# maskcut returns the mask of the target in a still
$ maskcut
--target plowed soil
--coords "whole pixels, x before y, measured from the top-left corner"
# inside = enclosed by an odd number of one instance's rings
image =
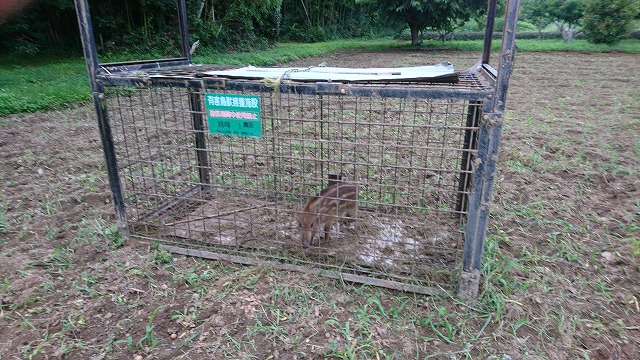
[[[286,271],[178,256],[132,241],[121,246],[114,232],[114,214],[93,106],[88,104],[51,112],[0,117],[0,359],[132,359],[139,355],[146,359],[268,359],[359,358],[502,359],[505,354],[514,359],[639,359],[640,348],[640,55],[617,53],[518,53],[509,91],[479,300],[470,304],[454,297],[414,295]],[[480,55],[472,52],[417,50],[413,51],[343,52],[303,60],[292,64],[356,67],[387,67],[432,64],[448,60],[459,69],[471,66]]]

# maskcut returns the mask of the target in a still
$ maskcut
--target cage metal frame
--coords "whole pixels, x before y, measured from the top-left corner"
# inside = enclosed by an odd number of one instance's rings
[[[468,210],[464,235],[464,245],[461,274],[458,284],[458,295],[468,299],[476,298],[479,290],[481,261],[494,182],[506,97],[515,54],[515,41],[517,18],[520,0],[507,0],[501,50],[498,67],[494,68],[489,63],[497,0],[489,0],[488,5],[483,52],[475,73],[478,79],[462,79],[462,84],[456,86],[437,84],[420,85],[410,84],[399,88],[376,84],[363,85],[329,82],[279,84],[279,93],[349,95],[353,96],[406,97],[425,99],[448,99],[469,101],[469,106],[481,107],[482,111],[469,111],[467,118],[467,127],[478,127],[477,135],[465,134],[464,147],[477,150],[475,157],[463,156],[461,166],[473,174],[460,179],[460,189],[471,189],[467,199],[459,198],[457,206]],[[113,63],[99,63],[88,4],[88,0],[74,0],[83,48],[102,144],[118,227],[124,238],[130,236],[126,210],[111,124],[109,118],[104,86],[124,85],[129,86],[168,86],[189,88],[189,101],[195,135],[195,145],[199,168],[199,181],[204,184],[209,182],[207,167],[206,145],[204,137],[204,119],[200,96],[194,89],[213,88],[242,91],[265,91],[259,83],[240,80],[201,77],[197,66],[192,67],[185,0],[176,0],[180,32],[181,57],[174,58]],[[428,294],[436,293],[441,290],[403,283],[385,282],[363,276],[319,269],[310,269],[299,265],[271,263],[277,268],[301,271],[330,277]],[[177,247],[167,247],[175,253],[226,260],[247,264],[264,264],[264,261],[239,256],[220,254]],[[151,77],[154,70],[179,69],[171,76]],[[190,66],[189,72],[179,73],[182,66]],[[145,77],[131,72],[145,72]]]

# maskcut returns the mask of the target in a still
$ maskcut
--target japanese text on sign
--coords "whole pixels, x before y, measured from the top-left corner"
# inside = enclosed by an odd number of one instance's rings
[[[237,136],[258,137],[262,137],[262,128],[260,112],[260,100],[258,96],[229,94],[221,94],[207,93],[205,96],[205,102],[208,121],[209,129],[212,134],[232,135]]]

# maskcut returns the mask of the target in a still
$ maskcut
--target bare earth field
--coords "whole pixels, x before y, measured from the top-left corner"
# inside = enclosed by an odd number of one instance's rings
[[[351,359],[640,359],[640,54],[518,53],[511,82],[491,220],[489,226],[480,298],[471,304],[452,296],[423,296],[332,280],[303,274],[172,255],[163,250],[132,241],[124,244],[114,231],[113,211],[93,105],[84,105],[66,110],[4,117],[0,119],[0,359],[303,359],[326,358]],[[465,52],[397,51],[358,53],[344,52],[300,61],[294,65],[367,66],[406,66],[450,61],[459,69],[472,65],[479,54]]]

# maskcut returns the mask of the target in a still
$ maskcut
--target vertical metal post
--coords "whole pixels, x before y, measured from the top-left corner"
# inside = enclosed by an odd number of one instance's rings
[[[329,165],[325,170],[325,163],[329,163],[328,148],[325,154],[325,141],[323,140],[328,140],[328,138],[325,134],[325,127],[328,131],[328,126],[325,126],[324,105],[324,99],[322,94],[319,94],[320,118],[320,160],[321,158],[320,167],[320,181],[321,189],[325,187],[325,171],[329,172]]]
[[[206,90],[204,84],[201,86],[202,92],[200,93],[191,89],[189,91],[189,99],[193,128],[195,132],[195,146],[197,165],[200,183],[204,186],[210,183],[208,156],[206,150],[205,125],[202,105]],[[185,0],[177,0],[178,15],[181,39],[181,55],[191,63],[191,56],[188,32],[187,15]]]
[[[177,0],[178,14],[180,30],[181,38],[181,52],[183,57],[187,58],[188,61],[191,62],[190,46],[188,33],[187,14],[185,0]]]
[[[75,4],[82,43],[91,89],[94,105],[96,110],[97,118],[106,164],[111,191],[116,214],[116,223],[122,236],[127,238],[129,235],[125,206],[118,169],[115,150],[105,99],[103,87],[97,83],[96,76],[98,65],[98,60],[92,24],[87,0],[74,0]]]
[[[463,257],[463,267],[458,292],[459,296],[469,299],[477,298],[479,287],[481,261],[493,188],[504,111],[509,79],[513,65],[517,19],[520,0],[507,0],[505,22],[502,41],[502,48],[495,88],[495,94],[485,102],[478,138],[478,154],[475,166],[470,199],[470,208],[465,236],[465,245]]]
[[[480,119],[482,102],[478,101],[470,101],[467,112],[466,127],[463,146],[464,151],[462,152],[461,163],[461,171],[458,189],[458,194],[456,206],[456,210],[458,213],[454,215],[461,218],[468,209],[468,195],[465,193],[469,191],[471,185],[472,177],[468,172],[473,170],[472,165],[472,151],[476,149],[477,145],[477,131],[469,129],[478,127]]]
[[[484,41],[484,45],[482,59],[482,64],[487,64],[489,63],[493,32],[494,30],[495,18],[496,14],[497,0],[490,0],[488,4],[487,17],[487,21],[485,31]]]
[[[190,107],[192,116],[193,128],[195,132],[195,150],[200,183],[203,185],[210,184],[209,167],[208,156],[206,150],[206,146],[205,129],[202,102],[205,86],[200,87],[203,89],[203,93],[199,93],[191,89],[189,91]]]

